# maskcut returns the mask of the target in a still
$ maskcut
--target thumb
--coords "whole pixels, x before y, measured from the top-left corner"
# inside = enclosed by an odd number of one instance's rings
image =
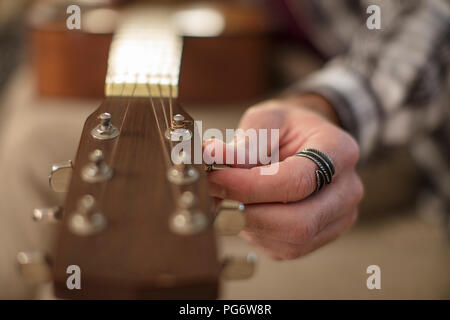
[[[204,142],[203,147],[203,159],[206,164],[223,164],[237,168],[250,168],[258,165],[257,152],[254,152],[253,148],[257,148],[257,146],[249,146],[248,140],[242,138],[236,137],[228,143],[226,143],[217,139],[212,139]]]

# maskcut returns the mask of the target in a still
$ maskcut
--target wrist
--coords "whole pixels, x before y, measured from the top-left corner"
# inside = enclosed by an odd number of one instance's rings
[[[283,98],[285,100],[300,107],[308,109],[313,111],[319,114],[331,122],[339,126],[341,126],[340,120],[334,108],[325,98],[318,94],[310,93],[306,94],[287,96]]]

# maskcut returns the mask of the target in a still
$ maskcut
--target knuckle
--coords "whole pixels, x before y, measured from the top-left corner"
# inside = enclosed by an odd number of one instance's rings
[[[342,160],[344,164],[351,167],[355,166],[359,159],[360,155],[360,149],[358,144],[354,138],[351,135],[344,131],[339,129],[339,132],[336,132],[336,143],[340,149],[346,151],[342,155]]]
[[[359,214],[358,210],[355,210],[354,212],[348,215],[345,219],[346,220],[344,224],[344,226],[340,233],[340,234],[345,232],[347,230],[351,228],[357,221]]]
[[[363,183],[362,182],[358,175],[355,174],[355,179],[354,186],[355,190],[354,193],[355,201],[355,205],[356,205],[361,202],[364,197],[365,192]]]
[[[281,260],[293,260],[298,258],[302,256],[302,252],[299,248],[295,247],[288,247],[280,254],[279,258],[281,258]]]
[[[296,244],[303,244],[307,242],[316,234],[317,230],[317,228],[315,224],[311,223],[306,223],[303,221],[299,221],[293,225],[289,233],[289,241]]]
[[[349,135],[347,135],[347,142],[348,148],[347,146],[348,154],[348,161],[352,167],[353,166],[356,165],[360,157],[360,149],[358,144],[354,138]]]
[[[260,107],[256,105],[254,106],[252,106],[246,110],[243,116],[244,118],[248,118],[253,116],[259,113],[260,111]]]
[[[357,210],[351,215],[350,222],[350,226],[352,226],[357,222],[359,215],[359,211]]]
[[[320,231],[324,229],[328,224],[330,221],[330,220],[332,217],[329,212],[331,210],[327,208],[327,209],[317,212],[317,215],[315,215],[317,220],[318,229],[316,230]]]
[[[296,201],[300,200],[304,198],[313,192],[316,186],[315,170],[307,170],[306,172],[298,175],[293,175],[297,178],[292,179],[292,184],[288,188],[286,192],[287,201]]]

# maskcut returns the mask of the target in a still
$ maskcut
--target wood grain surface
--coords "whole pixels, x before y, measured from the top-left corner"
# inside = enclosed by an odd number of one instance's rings
[[[53,271],[55,286],[55,292],[58,297],[75,299],[86,298],[104,299],[113,298],[125,299],[140,298],[213,298],[217,297],[219,265],[217,259],[215,235],[211,225],[205,231],[195,235],[185,236],[174,234],[169,228],[169,216],[175,211],[176,193],[166,178],[167,167],[158,124],[165,129],[165,122],[162,108],[168,107],[168,100],[153,99],[157,116],[156,120],[149,98],[107,98],[97,111],[88,118],[84,127],[75,161],[75,167],[65,205],[65,216],[58,237]],[[98,207],[107,218],[107,227],[100,234],[82,237],[74,234],[68,229],[68,220],[76,210],[78,199],[87,194],[94,196]],[[81,168],[88,163],[88,155],[95,149],[103,150],[105,161],[114,171],[113,179],[102,183],[86,183],[80,177]],[[195,166],[201,173],[200,180],[179,190],[189,190],[198,196],[198,208],[207,215],[212,223],[213,215],[208,194],[208,181],[200,166]],[[89,133],[98,123],[97,116],[103,112],[109,112],[112,116],[112,124],[120,128],[120,136],[112,140],[96,140]],[[68,290],[66,286],[67,275],[66,270],[69,265],[79,265],[82,275],[81,290]],[[190,118],[174,101],[174,113],[181,113]],[[164,141],[169,148],[169,139]]]

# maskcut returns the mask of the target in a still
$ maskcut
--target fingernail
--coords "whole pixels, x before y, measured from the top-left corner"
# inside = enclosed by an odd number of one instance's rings
[[[215,146],[213,141],[211,140],[210,140],[211,142],[208,141],[204,148],[203,153],[203,159],[205,163],[210,164],[214,161],[214,154]]]

